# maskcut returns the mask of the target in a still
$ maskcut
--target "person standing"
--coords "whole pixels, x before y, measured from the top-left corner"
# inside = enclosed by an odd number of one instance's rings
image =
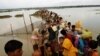
[[[76,56],[78,51],[77,48],[75,48],[71,41],[67,36],[68,36],[65,30],[63,30],[62,29],[61,34],[65,36],[65,38],[63,42],[62,47],[64,48],[63,55],[64,56]]]

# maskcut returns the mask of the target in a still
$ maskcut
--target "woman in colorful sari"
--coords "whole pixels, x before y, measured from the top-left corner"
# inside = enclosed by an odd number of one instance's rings
[[[64,48],[63,55],[64,56],[77,56],[77,52],[78,52],[77,48],[75,48],[70,39],[68,36],[68,35],[64,29],[63,31],[62,29],[61,34],[65,36],[65,38],[63,42],[62,47]]]

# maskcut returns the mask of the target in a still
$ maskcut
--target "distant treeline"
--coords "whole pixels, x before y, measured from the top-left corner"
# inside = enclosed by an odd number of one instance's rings
[[[56,9],[69,8],[77,8],[90,7],[100,7],[100,5],[75,5],[73,6],[60,6],[48,7],[40,7],[28,8],[18,8],[6,9],[0,9],[0,13],[5,12],[7,12],[18,11],[25,10],[31,10],[35,9],[33,10],[40,9]]]

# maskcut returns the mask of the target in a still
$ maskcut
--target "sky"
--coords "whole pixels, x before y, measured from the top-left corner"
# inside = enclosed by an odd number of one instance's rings
[[[47,7],[60,6],[65,6],[78,5],[100,5],[100,0],[0,0],[0,9],[5,9],[18,8],[27,8],[34,7],[32,8],[37,7]]]

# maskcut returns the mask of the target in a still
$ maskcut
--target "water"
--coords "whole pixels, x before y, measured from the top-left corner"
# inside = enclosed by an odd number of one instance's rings
[[[83,23],[83,27],[89,29],[93,34],[93,39],[96,39],[97,34],[100,33],[100,24],[99,26],[100,22],[98,21],[100,21],[99,17],[100,19],[100,16],[99,11],[100,7],[85,7],[87,8],[83,7],[85,8],[68,8],[54,9],[49,9],[47,10],[52,11],[56,13],[64,19],[64,20],[69,21],[73,24],[75,24],[75,22],[79,20]],[[5,34],[11,34],[11,26],[9,25],[12,25],[12,29],[14,33],[26,33],[26,28],[27,30],[27,32],[31,33],[32,31],[31,27],[31,23],[30,19],[32,19],[32,23],[33,23],[35,27],[39,27],[39,24],[41,24],[40,21],[41,23],[42,19],[38,17],[30,16],[30,14],[32,14],[36,12],[37,11],[39,10],[33,10],[35,9],[31,10],[24,10],[18,11],[6,12],[0,13],[0,15],[9,15],[13,16],[10,18],[0,19],[0,35]],[[23,14],[25,16],[21,17],[16,17],[14,16],[19,14]],[[25,24],[24,22],[25,19]]]

